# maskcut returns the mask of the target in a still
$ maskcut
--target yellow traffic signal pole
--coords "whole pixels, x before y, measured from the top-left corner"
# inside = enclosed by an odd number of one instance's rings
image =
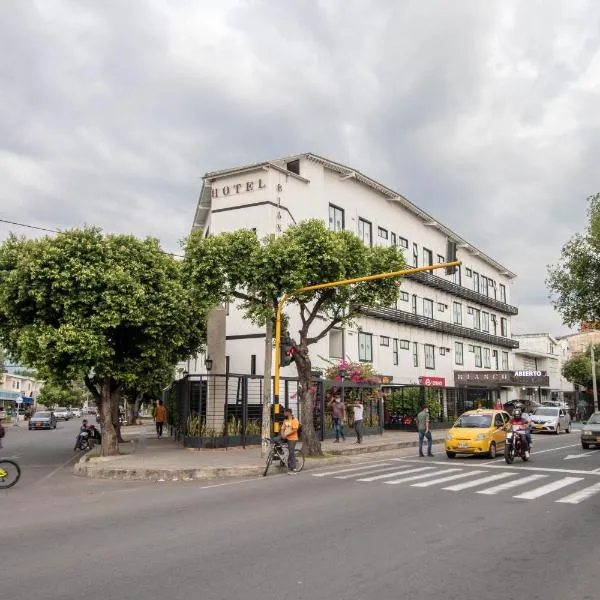
[[[457,267],[461,265],[461,260],[451,262],[419,267],[349,279],[303,287],[284,294],[278,304],[276,315],[275,332],[274,397],[274,415],[279,414],[280,365],[281,320],[283,307],[289,298],[302,293],[328,288],[343,286],[368,281],[405,276],[410,274],[444,268]],[[274,431],[277,433],[279,429],[279,424],[274,421]]]

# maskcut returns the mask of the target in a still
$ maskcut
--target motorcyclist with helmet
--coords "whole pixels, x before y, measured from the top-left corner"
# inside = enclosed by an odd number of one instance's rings
[[[517,431],[522,432],[527,442],[527,448],[525,452],[526,457],[529,458],[532,447],[531,424],[529,417],[526,413],[523,412],[523,404],[517,403],[514,408],[510,422],[513,429]]]

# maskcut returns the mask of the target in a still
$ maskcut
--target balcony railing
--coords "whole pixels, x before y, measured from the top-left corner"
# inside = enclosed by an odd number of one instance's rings
[[[518,308],[513,306],[489,297],[428,272],[418,272],[407,276],[407,278],[412,279],[426,285],[452,294],[460,297],[494,309],[501,313],[512,315],[518,315]]]
[[[481,331],[453,324],[408,312],[392,308],[378,307],[362,308],[362,314],[398,323],[401,323],[469,339],[479,341],[486,344],[515,349],[519,347],[519,342],[510,338],[497,336]]]

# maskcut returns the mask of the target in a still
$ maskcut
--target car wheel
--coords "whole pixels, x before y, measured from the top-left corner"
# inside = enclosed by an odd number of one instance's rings
[[[32,429],[32,427],[28,427],[28,430],[31,431]]]
[[[494,459],[496,456],[497,452],[496,443],[492,441],[488,452],[488,457],[492,459]]]
[[[456,457],[456,453],[448,451],[446,451],[446,454],[449,459],[454,459]]]
[[[588,449],[590,448],[590,444],[588,443],[582,442],[581,444],[583,449]]]
[[[557,425],[555,433],[557,434],[555,435],[559,435],[560,433],[560,425]]]

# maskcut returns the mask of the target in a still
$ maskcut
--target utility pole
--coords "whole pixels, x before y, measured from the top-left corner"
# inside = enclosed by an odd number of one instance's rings
[[[596,370],[595,357],[595,353],[594,342],[591,345],[591,354],[592,372],[593,394],[594,408],[594,412],[597,412],[599,409],[598,402],[597,387]]]

